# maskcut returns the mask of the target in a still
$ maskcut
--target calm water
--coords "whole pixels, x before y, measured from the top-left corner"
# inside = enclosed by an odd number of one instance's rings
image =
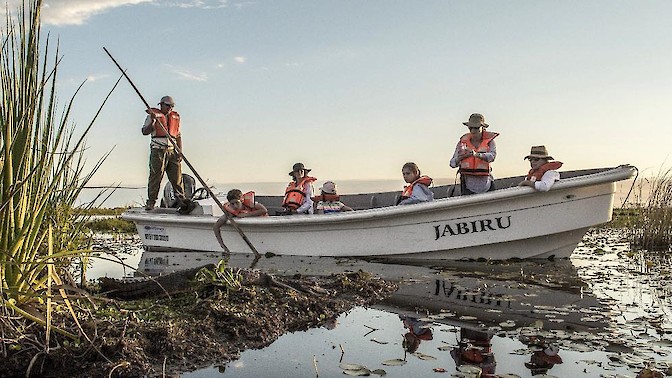
[[[669,259],[630,250],[617,232],[603,231],[588,234],[569,260],[560,261],[488,263],[458,262],[432,267],[379,264],[353,260],[280,257],[260,260],[256,268],[275,273],[327,274],[336,271],[363,269],[387,278],[401,281],[400,290],[386,301],[368,308],[358,307],[319,328],[284,335],[264,349],[244,351],[238,360],[183,374],[182,377],[316,377],[316,367],[320,377],[333,377],[361,373],[367,368],[376,376],[384,371],[387,377],[435,377],[438,373],[434,369],[445,370],[447,376],[474,376],[458,371],[469,369],[468,365],[478,365],[486,373],[502,376],[539,377],[634,377],[646,364],[664,371],[672,363],[672,334]],[[179,269],[181,255],[142,254],[138,241],[108,239],[100,244],[109,249],[122,242],[126,253],[116,253],[129,265],[141,263],[154,271]],[[99,261],[93,265],[98,272],[117,277],[124,274],[122,269]],[[234,256],[231,261],[232,266],[248,267],[252,259],[246,256]],[[217,257],[204,255],[203,262]]]

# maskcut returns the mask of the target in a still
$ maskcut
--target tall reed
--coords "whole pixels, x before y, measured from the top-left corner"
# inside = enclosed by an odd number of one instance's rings
[[[17,315],[50,328],[51,300],[57,300],[69,307],[69,302],[61,285],[72,260],[87,252],[83,248],[83,210],[72,206],[83,187],[102,164],[106,156],[102,157],[89,171],[85,173],[84,141],[97,115],[78,136],[69,118],[76,93],[66,104],[64,109],[57,115],[56,80],[59,62],[57,47],[54,55],[50,54],[49,40],[41,37],[40,18],[41,0],[24,0],[15,19],[8,15],[5,29],[0,35],[2,39],[0,62],[0,85],[2,100],[0,104],[0,308],[5,319],[15,319]],[[51,293],[52,281],[58,287],[56,296]],[[64,330],[53,329],[73,337],[76,335]],[[69,313],[75,314],[70,306]]]
[[[639,216],[635,217],[631,231],[631,242],[634,247],[654,251],[669,251],[672,247],[672,168],[665,170],[661,168],[656,177],[646,180],[649,187],[648,192],[648,198],[641,202],[638,210]],[[640,185],[640,194],[639,198],[644,198],[641,194],[643,185]]]

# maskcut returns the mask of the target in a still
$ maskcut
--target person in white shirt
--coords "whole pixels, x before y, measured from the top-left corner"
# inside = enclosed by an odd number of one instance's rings
[[[529,159],[531,168],[526,177],[526,179],[519,183],[519,186],[528,186],[533,188],[538,191],[544,192],[549,191],[554,183],[560,179],[560,174],[557,170],[564,164],[558,161],[554,161],[553,157],[548,155],[548,152],[545,146],[541,145],[542,146],[533,146],[529,155],[527,155],[524,159]]]

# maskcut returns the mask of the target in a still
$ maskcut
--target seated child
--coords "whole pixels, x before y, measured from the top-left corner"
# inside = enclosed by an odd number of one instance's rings
[[[227,202],[223,206],[226,213],[220,217],[214,225],[213,228],[215,235],[220,245],[224,249],[225,249],[221,233],[221,228],[227,221],[229,217],[236,217],[240,218],[254,216],[268,216],[268,212],[265,206],[255,201],[254,192],[251,191],[244,194],[238,189],[232,189],[227,194]]]
[[[428,188],[432,183],[432,179],[427,176],[421,176],[421,172],[416,164],[412,162],[407,162],[402,168],[402,174],[405,182],[410,185],[405,186],[397,205],[405,205],[433,201],[434,197],[433,192]]]
[[[340,201],[336,189],[336,184],[331,181],[326,181],[321,188],[321,195],[311,198],[317,202],[316,208],[317,214],[327,214],[345,211],[352,211],[353,209],[347,206]]]
[[[227,194],[227,203],[224,204],[224,210],[228,212],[231,216],[240,218],[252,216],[267,216],[268,212],[265,206],[255,201],[255,193],[251,191],[244,194],[238,189],[232,189]]]

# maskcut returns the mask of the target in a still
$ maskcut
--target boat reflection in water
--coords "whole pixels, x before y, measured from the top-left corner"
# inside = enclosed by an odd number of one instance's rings
[[[211,252],[157,252],[143,251],[139,263],[135,276],[158,276],[176,272],[177,271],[195,268],[210,264],[215,264],[226,257],[225,253]]]
[[[255,268],[277,275],[326,275],[337,272],[362,270],[400,283],[398,291],[383,301],[370,307],[358,307],[324,323],[321,327],[284,335],[266,348],[242,352],[238,360],[181,376],[216,377],[227,376],[244,377],[267,376],[315,376],[314,364],[318,365],[320,376],[342,376],[345,364],[357,364],[371,371],[382,369],[392,376],[432,376],[442,371],[470,376],[488,376],[511,374],[523,376],[546,374],[561,377],[576,375],[586,371],[587,376],[598,376],[608,370],[610,374],[629,374],[631,366],[612,364],[610,352],[630,353],[632,349],[617,342],[609,329],[612,311],[608,302],[602,303],[591,294],[588,283],[581,280],[570,260],[547,261],[451,262],[428,266],[388,264],[352,259],[278,256],[259,260]],[[142,257],[145,271],[176,270],[181,254],[146,252]],[[240,255],[232,255],[229,266],[248,268],[253,259]],[[215,262],[219,255],[198,255],[201,263]]]
[[[432,328],[452,326],[452,332],[456,332],[456,343],[437,346],[438,350],[449,350],[456,369],[464,374],[481,374],[486,377],[496,374],[497,362],[493,345],[493,337],[504,338],[520,342],[519,347],[502,353],[510,363],[512,353],[527,358],[518,365],[519,370],[500,372],[510,374],[529,370],[532,375],[545,374],[549,369],[564,362],[558,353],[564,349],[575,351],[593,351],[601,348],[593,343],[607,324],[609,309],[591,295],[584,295],[588,291],[587,284],[578,278],[577,271],[569,260],[554,261],[484,262],[454,262],[449,265],[433,266],[434,277],[422,280],[412,278],[401,284],[399,290],[383,302],[372,307],[397,314],[407,323],[411,318],[431,335]],[[407,344],[407,333],[403,342]],[[567,372],[559,374],[565,376]]]

